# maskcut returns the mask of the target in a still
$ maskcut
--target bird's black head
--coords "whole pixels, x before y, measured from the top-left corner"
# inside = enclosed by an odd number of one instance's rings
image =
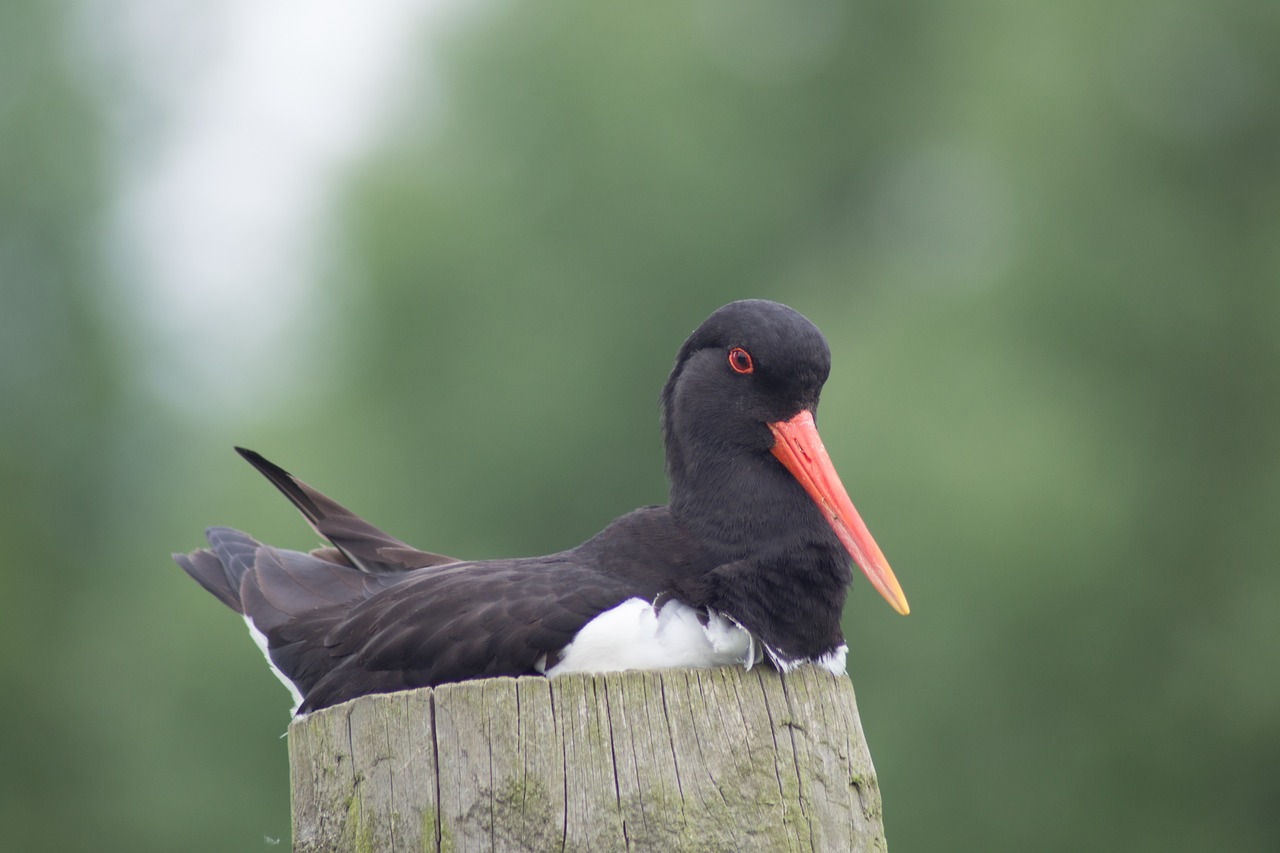
[[[833,577],[845,577],[850,555],[894,608],[905,614],[908,607],[896,580],[845,491],[817,434],[814,418],[820,395],[830,370],[830,349],[818,328],[799,313],[783,305],[763,300],[746,300],[729,304],[712,313],[682,346],[661,397],[663,427],[673,515],[711,549],[727,560],[781,553],[793,561],[807,554],[807,560],[832,567]]]
[[[728,304],[711,314],[682,345],[661,397],[668,474],[674,487],[714,457],[743,454],[754,457],[768,452],[775,440],[767,424],[787,419],[803,409],[815,410],[830,369],[830,350],[820,330],[800,313],[784,305],[766,300],[743,300]]]

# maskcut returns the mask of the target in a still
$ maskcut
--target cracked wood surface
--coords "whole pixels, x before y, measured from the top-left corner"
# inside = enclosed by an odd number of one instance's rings
[[[485,679],[425,689],[364,697],[296,719],[289,728],[294,851],[623,851],[885,851],[880,794],[849,680],[806,665],[784,676],[763,666],[748,672],[734,668]]]

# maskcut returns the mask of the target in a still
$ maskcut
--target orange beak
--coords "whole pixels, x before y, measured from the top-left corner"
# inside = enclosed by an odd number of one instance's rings
[[[817,431],[812,412],[803,410],[790,419],[768,424],[776,439],[772,452],[800,483],[831,525],[841,542],[872,584],[896,611],[904,615],[909,614],[909,606],[901,588],[886,560],[855,508],[836,472]]]

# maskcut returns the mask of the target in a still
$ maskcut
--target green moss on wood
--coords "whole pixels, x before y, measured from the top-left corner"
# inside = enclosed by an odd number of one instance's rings
[[[363,807],[358,791],[357,785],[357,793],[353,793],[347,800],[346,821],[340,840],[340,849],[355,851],[355,853],[374,853],[375,849],[373,839],[372,827],[364,820]]]

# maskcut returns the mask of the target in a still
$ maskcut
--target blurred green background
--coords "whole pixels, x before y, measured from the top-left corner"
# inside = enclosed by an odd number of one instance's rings
[[[232,524],[282,546],[309,547],[314,538],[287,504],[229,449],[249,445],[415,545],[470,557],[546,553],[577,543],[629,508],[665,499],[655,398],[682,338],[720,303],[748,296],[786,301],[824,328],[835,358],[822,409],[823,436],[851,493],[907,590],[913,615],[900,619],[858,578],[845,613],[851,668],[883,793],[893,851],[1276,850],[1280,845],[1280,572],[1275,571],[1280,463],[1280,4],[1262,1],[1131,0],[1050,4],[721,0],[622,7],[583,2],[458,4],[159,3],[12,3],[0,9],[0,473],[4,567],[0,574],[0,846],[13,850],[269,850],[288,843],[287,700],[236,618],[185,577],[167,555],[201,545],[206,524]]]

